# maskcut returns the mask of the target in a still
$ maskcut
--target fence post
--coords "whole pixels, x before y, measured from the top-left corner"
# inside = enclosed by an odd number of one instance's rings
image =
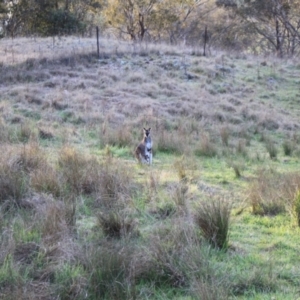
[[[96,26],[96,30],[97,44],[97,54],[99,60],[100,58],[99,43],[99,28],[100,27]]]
[[[207,26],[206,24],[204,33],[203,38],[204,42],[203,51],[203,56],[206,56],[206,46],[209,38],[207,30]]]

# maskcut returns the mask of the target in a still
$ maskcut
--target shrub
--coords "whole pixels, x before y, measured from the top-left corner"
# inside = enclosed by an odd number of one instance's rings
[[[214,198],[209,200],[201,202],[195,214],[195,223],[200,229],[204,237],[213,247],[225,250],[227,250],[228,246],[228,235],[230,219],[230,206],[228,202],[218,198]]]

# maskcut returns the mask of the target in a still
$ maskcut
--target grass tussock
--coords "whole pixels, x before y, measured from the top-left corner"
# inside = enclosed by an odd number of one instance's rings
[[[298,190],[295,195],[293,203],[293,211],[298,227],[300,227],[300,191]]]
[[[111,124],[108,124],[104,122],[102,126],[102,128],[100,136],[100,142],[102,146],[103,147],[107,145],[121,147],[119,148],[126,147],[131,147],[133,144],[133,140],[132,129],[128,126],[118,126],[117,128],[113,128]]]
[[[55,270],[53,275],[54,279],[54,286],[55,294],[59,296],[59,298],[63,300],[72,299],[77,300],[85,298],[87,293],[87,279],[84,275],[85,273],[83,269],[83,266],[79,265],[75,265],[68,263],[64,263]]]
[[[263,169],[258,172],[257,177],[250,185],[248,189],[249,191],[249,200],[252,207],[252,213],[259,215],[275,215],[286,212],[286,211],[290,211],[293,204],[294,197],[300,185],[300,177],[299,173],[295,172],[288,173],[284,174],[280,174],[272,170]]]
[[[131,269],[132,271],[131,263],[135,253],[134,248],[128,246],[123,247],[121,243],[115,245],[108,242],[98,247],[93,247],[87,250],[86,257],[86,269],[89,274],[88,290],[89,294],[92,299],[136,299],[135,290],[135,285],[132,276]]]
[[[97,201],[100,206],[105,207],[113,207],[117,203],[124,203],[121,205],[125,205],[127,201],[131,199],[132,194],[134,190],[134,183],[132,173],[128,167],[119,160],[113,158],[109,156],[100,164],[101,172],[99,180],[98,192],[99,198]]]
[[[195,233],[190,225],[181,220],[174,218],[169,225],[158,226],[155,230],[149,237],[147,247],[142,249],[140,253],[142,260],[136,263],[143,264],[136,266],[139,278],[152,283],[158,286],[162,286],[167,285],[173,287],[187,287],[189,284],[189,277],[188,275],[190,270],[189,249],[189,245],[194,244],[193,239],[195,239]]]
[[[289,140],[285,140],[282,144],[283,150],[285,155],[287,156],[291,156],[296,149],[296,143],[293,141]]]
[[[201,202],[197,208],[194,218],[194,222],[201,231],[203,236],[213,247],[224,250],[227,250],[228,246],[229,237],[230,215],[231,211],[230,204],[226,200],[218,198],[215,198]]]
[[[268,138],[267,138],[265,143],[266,149],[271,159],[276,159],[278,155],[278,149],[274,141]]]
[[[2,148],[2,155],[0,159],[0,202],[2,203],[8,199],[12,205],[12,203],[19,205],[22,198],[24,198],[30,189],[29,184],[29,179],[28,172],[33,169],[37,167],[41,162],[41,158],[40,153],[38,148],[34,144],[34,146],[25,147],[14,149],[16,148]]]
[[[154,151],[164,152],[167,153],[171,153],[184,154],[188,149],[189,142],[186,135],[181,134],[179,131],[174,131],[172,132],[165,129],[162,129],[157,132],[156,133],[154,147]]]
[[[61,178],[62,177],[58,170],[47,163],[46,162],[43,166],[33,171],[30,177],[31,186],[36,192],[41,193],[49,193],[58,198],[59,197],[63,194],[64,190],[64,189]]]
[[[251,204],[253,214],[262,215],[275,215],[280,213],[285,212],[285,208],[283,200],[278,194],[275,187],[279,184],[281,179],[279,175],[275,173],[270,173],[264,170],[259,173],[257,179],[250,185],[249,190],[249,200]]]
[[[82,193],[90,194],[91,193],[97,191],[98,187],[99,177],[99,168],[100,166],[96,158],[85,155],[72,147],[66,146],[59,152],[58,162],[63,179],[67,185],[70,190],[76,192],[77,194]]]
[[[213,157],[217,155],[218,154],[216,145],[212,142],[209,136],[210,135],[203,134],[201,137],[199,145],[198,144],[195,148],[194,154],[197,156],[212,157]]]
[[[111,210],[104,213],[99,213],[97,217],[98,224],[99,226],[102,230],[105,236],[106,236],[110,238],[116,238],[127,237],[133,234],[133,233],[137,233],[135,230],[136,224],[135,220],[127,213],[123,210],[119,210],[115,208],[114,210]]]

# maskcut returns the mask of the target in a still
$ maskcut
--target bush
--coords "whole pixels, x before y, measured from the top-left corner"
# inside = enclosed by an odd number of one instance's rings
[[[230,217],[230,206],[228,202],[218,198],[213,199],[201,202],[201,203],[197,209],[195,216],[195,223],[200,229],[205,239],[214,247],[220,249],[227,250],[228,246],[228,236]]]

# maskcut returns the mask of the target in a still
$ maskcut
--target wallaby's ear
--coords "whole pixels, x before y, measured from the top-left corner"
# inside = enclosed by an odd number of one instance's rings
[[[143,129],[144,131],[148,131],[144,128]]]
[[[147,130],[150,131],[152,129],[150,128]]]

